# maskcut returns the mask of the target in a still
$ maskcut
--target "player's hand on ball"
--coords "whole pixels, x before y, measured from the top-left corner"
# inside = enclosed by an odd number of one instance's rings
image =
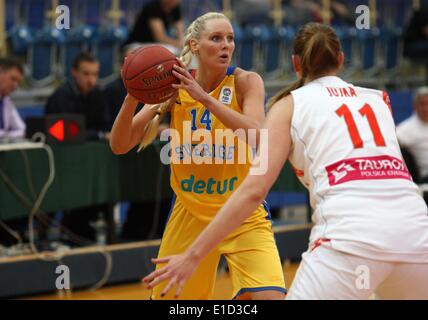
[[[187,70],[184,64],[177,58],[177,64],[173,65],[173,69],[172,74],[182,82],[179,84],[172,84],[172,87],[178,89],[184,89],[189,93],[191,97],[200,102],[207,98],[208,94],[202,88],[189,72]]]
[[[198,262],[196,259],[189,257],[185,252],[184,254],[174,255],[156,259],[152,259],[152,262],[156,264],[162,264],[166,263],[166,265],[154,271],[144,278],[143,282],[148,284],[149,289],[153,288],[163,281],[170,279],[167,285],[161,293],[161,297],[163,297],[171,290],[173,286],[177,285],[177,288],[174,297],[178,298],[183,289],[186,282],[196,269]]]
[[[128,92],[125,98],[125,102],[133,105],[137,105],[139,103],[138,99],[137,99],[130,94]]]

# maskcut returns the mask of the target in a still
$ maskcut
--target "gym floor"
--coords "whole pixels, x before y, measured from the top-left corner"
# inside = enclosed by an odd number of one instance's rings
[[[29,297],[24,299],[43,300],[148,300],[150,296],[150,291],[145,288],[142,283],[133,283],[131,284],[108,286],[95,291],[87,291],[59,292],[55,294],[36,296]],[[217,278],[213,300],[230,300],[232,295],[232,286],[228,272],[220,272]],[[289,263],[285,262],[283,266],[285,277],[286,288],[289,288],[299,265],[298,263]]]

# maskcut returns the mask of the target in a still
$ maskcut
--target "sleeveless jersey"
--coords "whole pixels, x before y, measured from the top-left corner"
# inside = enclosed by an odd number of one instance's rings
[[[198,219],[209,222],[227,200],[234,190],[236,190],[248,173],[251,164],[249,158],[251,150],[246,143],[234,136],[232,130],[227,128],[198,101],[194,100],[185,90],[179,90],[179,96],[171,111],[171,121],[170,126],[172,135],[178,138],[171,140],[171,187],[185,208]],[[227,107],[242,113],[242,109],[238,104],[235,86],[234,67],[229,67],[226,75],[222,82],[209,94]],[[262,204],[249,220],[259,217],[267,217]],[[226,138],[217,134],[224,134]],[[245,152],[241,152],[244,145]]]
[[[292,148],[290,152],[289,160],[302,183],[309,189],[311,205],[315,210],[312,217],[314,224],[310,238],[311,244],[322,238],[331,239],[333,247],[338,250],[372,259],[390,261],[428,262],[428,221],[427,208],[403,161],[395,132],[395,126],[388,97],[385,92],[354,86],[335,76],[326,76],[313,81],[291,93],[294,101],[294,111],[291,123]]]

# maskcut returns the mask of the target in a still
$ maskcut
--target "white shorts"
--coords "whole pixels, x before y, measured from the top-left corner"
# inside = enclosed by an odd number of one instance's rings
[[[428,299],[428,264],[386,262],[367,259],[334,250],[328,242],[322,244],[313,250],[305,252],[302,256],[302,261],[298,269],[286,299],[295,300],[323,299],[327,300],[346,299],[368,299],[372,294],[376,294],[376,298],[385,299]]]

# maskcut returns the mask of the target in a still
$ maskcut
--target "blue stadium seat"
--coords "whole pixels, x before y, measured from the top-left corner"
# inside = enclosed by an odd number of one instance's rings
[[[29,73],[30,81],[33,86],[43,86],[51,84],[55,80],[57,72],[57,49],[62,42],[64,37],[63,32],[55,28],[49,27],[36,31],[33,41],[28,50],[27,61],[29,69]]]
[[[292,64],[291,57],[293,53],[293,42],[295,38],[296,34],[297,31],[295,27],[291,26],[284,25],[282,29],[286,32],[281,32],[282,42],[282,54],[284,57],[284,63],[283,70],[286,74],[290,74],[294,79],[294,69]]]
[[[402,54],[402,39],[401,41],[402,33],[402,28],[393,28],[395,29],[390,29],[382,31],[384,53],[385,69],[388,71],[393,71],[397,69],[399,65]]]
[[[61,75],[66,78],[70,79],[70,72],[74,59],[77,55],[79,53],[83,51],[88,51],[90,48],[90,43],[94,35],[95,30],[91,27],[86,25],[81,26],[76,28],[73,28],[69,31],[65,33],[65,38],[60,48],[60,58],[62,70],[60,70]]]
[[[234,33],[235,51],[232,58],[232,65],[238,65],[239,63],[239,59],[241,44],[242,44],[243,32],[242,28],[237,24],[232,22],[232,26],[234,31]]]
[[[404,91],[388,91],[389,96],[393,113],[393,117],[396,124],[398,124],[409,117],[410,117],[413,111],[413,103],[412,92],[408,90]]]
[[[339,39],[340,40],[345,57],[345,61],[344,66],[346,70],[355,69],[356,60],[357,58],[355,54],[355,42],[357,34],[357,29],[343,26],[333,26]]]
[[[379,69],[379,64],[382,60],[380,58],[380,45],[381,41],[380,34],[380,30],[375,27],[368,30],[359,30],[357,33],[357,38],[360,44],[360,48],[361,50],[360,55],[362,71],[367,75],[375,74]]]
[[[102,85],[112,80],[117,77],[121,59],[120,45],[127,39],[127,29],[121,26],[117,27],[111,26],[99,29],[92,43],[92,49],[95,56],[100,60],[100,84]]]
[[[16,55],[26,54],[28,49],[30,45],[33,41],[33,33],[31,29],[27,26],[21,25],[17,25],[13,27],[8,31],[8,38],[10,42],[11,46],[12,53]]]
[[[17,109],[19,113],[19,114],[23,120],[30,117],[42,116],[44,113],[44,106],[42,105],[39,105],[35,106],[30,106],[20,107]]]
[[[263,30],[263,26],[246,26],[243,31],[239,49],[239,60],[238,65],[242,68],[246,70],[255,70],[259,67],[256,63],[259,61],[260,53],[260,44]]]
[[[283,39],[287,31],[286,28],[282,27],[278,28],[272,26],[262,28],[261,42],[262,52],[262,66],[261,70],[266,77],[270,78],[274,77],[278,77],[283,72],[282,68],[285,59],[283,47],[284,44]]]

